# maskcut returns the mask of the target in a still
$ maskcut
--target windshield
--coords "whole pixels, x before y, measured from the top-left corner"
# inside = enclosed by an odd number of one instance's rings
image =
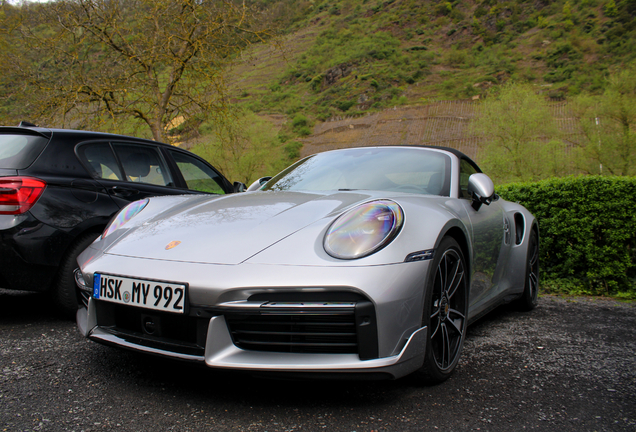
[[[391,191],[449,196],[450,184],[450,157],[443,153],[421,148],[387,147],[377,148],[356,148],[327,152],[307,157],[283,171],[268,182],[263,190],[286,191],[371,190]]]
[[[48,139],[40,136],[9,134],[0,134],[0,168],[7,169],[24,169],[31,165],[45,147]]]

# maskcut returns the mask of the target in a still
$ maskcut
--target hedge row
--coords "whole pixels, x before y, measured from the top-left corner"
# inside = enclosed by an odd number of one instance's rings
[[[538,218],[540,231],[540,244],[541,286],[546,291],[598,295],[609,294],[627,298],[636,298],[636,177],[626,177],[586,176],[559,178],[530,183],[517,183],[504,185],[497,188],[497,193],[504,199],[522,204]]]

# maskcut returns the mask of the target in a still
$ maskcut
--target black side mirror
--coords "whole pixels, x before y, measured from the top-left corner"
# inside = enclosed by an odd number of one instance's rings
[[[472,206],[477,212],[483,203],[484,204],[489,205],[492,201],[494,194],[494,185],[491,179],[486,174],[480,173],[476,173],[469,177],[467,190],[472,196]]]
[[[246,186],[244,183],[240,182],[234,182],[233,185],[233,192],[237,193],[238,192],[245,192],[246,190]]]

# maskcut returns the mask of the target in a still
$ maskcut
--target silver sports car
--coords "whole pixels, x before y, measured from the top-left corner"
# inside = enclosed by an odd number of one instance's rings
[[[246,193],[222,196],[170,196],[145,199],[128,205],[114,218],[100,237],[79,256],[76,281],[85,302],[76,315],[81,334],[97,342],[185,360],[204,362],[210,367],[263,372],[280,372],[307,375],[365,374],[372,377],[401,377],[416,371],[428,383],[446,380],[458,363],[468,324],[500,304],[516,300],[523,309],[532,309],[537,303],[539,238],[537,221],[523,206],[502,200],[494,192],[493,182],[465,155],[453,149],[401,146],[357,148],[331,151],[304,158],[272,178],[255,182]]]

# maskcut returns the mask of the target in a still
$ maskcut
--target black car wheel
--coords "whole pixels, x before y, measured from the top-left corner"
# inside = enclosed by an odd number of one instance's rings
[[[74,270],[78,268],[77,259],[80,253],[88,247],[99,235],[98,233],[88,233],[79,237],[68,250],[61,263],[59,269],[58,274],[51,293],[53,301],[57,307],[58,311],[67,316],[74,317],[78,307],[78,302],[77,291],[74,276]]]
[[[424,363],[421,370],[422,377],[428,383],[433,384],[442,382],[448,378],[457,364],[460,356],[465,336],[467,324],[468,276],[467,269],[461,248],[454,239],[446,237],[442,241],[435,254],[426,290],[422,324],[428,328]]]
[[[535,308],[538,302],[539,276],[539,243],[537,231],[532,228],[528,242],[528,246],[525,281],[524,290],[518,302],[519,308],[525,311],[529,311]]]

